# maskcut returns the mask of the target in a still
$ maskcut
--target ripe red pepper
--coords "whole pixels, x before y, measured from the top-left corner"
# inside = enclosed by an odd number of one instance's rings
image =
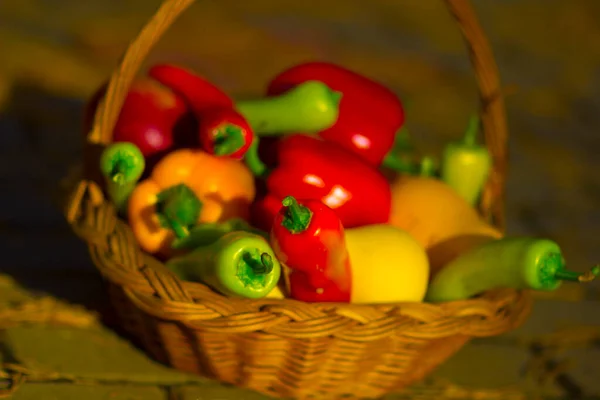
[[[251,145],[254,138],[253,132],[247,121],[239,112],[232,108],[216,108],[214,109],[205,109],[199,122],[199,137],[202,148],[207,152],[219,156],[225,156],[233,158],[240,159],[245,155]]]
[[[352,283],[351,266],[344,236],[344,228],[335,211],[318,200],[305,200],[298,202],[294,197],[288,196],[282,202],[283,206],[278,213],[271,230],[271,245],[275,254],[290,270],[288,277],[290,296],[297,300],[308,302],[350,302]]]
[[[194,138],[193,132],[197,129],[195,121],[183,99],[161,84],[148,78],[142,78],[133,82],[128,92],[113,131],[113,142],[130,142],[137,146],[146,159],[146,163],[149,169],[164,155],[176,148],[187,147],[198,147],[198,140]],[[91,128],[96,110],[107,89],[107,84],[103,84],[91,97],[86,107],[84,117],[84,134],[88,133]]]
[[[391,205],[391,192],[389,184],[381,173],[358,157],[335,144],[315,137],[304,135],[291,135],[283,138],[276,144],[277,161],[278,165],[266,177],[266,196],[254,203],[253,224],[264,230],[269,230],[275,217],[281,206],[281,200],[289,195],[299,198],[318,200],[335,210],[345,228],[388,222]],[[247,155],[253,155],[252,151]],[[246,157],[247,163],[250,157]]]
[[[199,129],[198,134],[200,143],[205,151],[212,154],[237,158],[241,158],[246,153],[252,142],[254,134],[251,128],[243,116],[235,110],[233,101],[225,92],[210,82],[191,71],[174,65],[162,64],[153,66],[149,71],[148,75],[177,93],[186,100],[199,122]]]
[[[323,62],[310,62],[297,65],[281,73],[270,82],[267,92],[270,95],[278,95],[289,90],[301,83],[312,80],[321,81],[333,90],[342,93],[339,109],[339,116],[337,122],[331,127],[319,133],[322,138],[337,143],[341,146],[359,155],[373,165],[379,166],[393,145],[396,132],[401,128],[404,122],[404,111],[401,102],[393,92],[381,84],[359,74],[337,65]]]

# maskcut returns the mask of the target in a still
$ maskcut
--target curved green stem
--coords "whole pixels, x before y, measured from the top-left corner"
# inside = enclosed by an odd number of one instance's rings
[[[268,167],[263,163],[259,156],[258,152],[259,144],[260,140],[258,136],[255,136],[252,143],[244,157],[244,161],[246,165],[255,177],[261,178],[265,178],[269,175],[270,171]]]
[[[594,280],[600,273],[600,264],[592,268],[588,271],[584,273],[580,273],[564,269],[560,269],[555,272],[554,275],[555,278],[561,280],[577,282],[588,282]]]
[[[159,193],[157,197],[156,212],[162,226],[171,229],[179,240],[188,236],[190,228],[197,224],[202,207],[201,202],[191,188],[184,184],[180,184],[166,189]]]
[[[274,264],[271,255],[267,253],[262,253],[258,258],[253,252],[246,252],[243,256],[244,261],[252,270],[254,274],[259,275],[264,275],[269,274],[273,270]]]
[[[295,198],[291,196],[288,196],[283,199],[282,204],[285,209],[285,216],[282,223],[285,228],[292,233],[300,233],[306,230],[310,223],[312,216],[312,212],[306,207],[299,204]]]
[[[240,150],[245,145],[245,140],[242,129],[234,125],[229,124],[217,128],[217,132],[213,139],[214,147],[214,154],[218,156],[228,156]]]
[[[461,143],[466,146],[472,147],[477,145],[477,139],[479,131],[480,125],[480,120],[479,116],[475,114],[470,117],[467,129],[462,139]]]
[[[419,167],[419,176],[426,177],[431,177],[436,176],[436,167],[434,159],[431,157],[423,157],[421,160]]]

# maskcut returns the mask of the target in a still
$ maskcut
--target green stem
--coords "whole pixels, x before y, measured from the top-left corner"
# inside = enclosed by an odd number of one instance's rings
[[[480,128],[480,120],[478,115],[472,115],[469,120],[468,126],[466,131],[462,139],[461,143],[466,146],[472,147],[477,146],[477,140]]]
[[[273,269],[274,264],[271,255],[265,252],[260,255],[260,257],[256,257],[253,253],[249,252],[245,252],[243,256],[244,261],[252,270],[254,274],[259,275],[265,275],[270,273]]]
[[[560,269],[555,272],[554,276],[556,279],[568,281],[579,282],[588,282],[594,280],[600,273],[600,264],[591,268],[591,270],[584,273],[580,273],[564,269]]]
[[[112,170],[108,177],[110,181],[118,185],[123,185],[126,180],[126,173],[128,166],[126,161],[122,159],[117,159],[114,163]]]
[[[214,154],[218,156],[228,156],[240,150],[245,145],[245,140],[242,129],[234,125],[229,124],[218,127],[216,135],[214,137]]]
[[[299,204],[295,198],[291,196],[288,196],[283,199],[282,204],[285,209],[285,216],[282,222],[283,226],[291,232],[295,234],[303,232],[308,228],[312,217],[312,212],[306,207]]]
[[[196,224],[201,212],[202,204],[194,192],[186,184],[180,184],[166,189],[159,193],[156,205],[156,211],[162,226],[171,229],[178,239],[188,237],[190,228]]]
[[[436,168],[434,159],[431,157],[423,157],[420,163],[419,168],[419,176],[426,177],[432,177],[436,175]]]
[[[260,178],[265,178],[269,175],[270,171],[268,167],[264,164],[260,158],[258,151],[259,145],[260,140],[258,136],[255,136],[251,145],[246,153],[244,157],[244,161],[246,165],[255,177]]]

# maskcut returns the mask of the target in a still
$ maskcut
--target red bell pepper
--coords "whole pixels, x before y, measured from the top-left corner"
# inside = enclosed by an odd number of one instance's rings
[[[254,137],[253,132],[247,121],[239,112],[232,108],[217,108],[213,109],[205,109],[199,122],[199,137],[202,148],[209,153],[219,156],[227,156],[232,158],[241,159],[249,149]]]
[[[286,70],[273,79],[270,83],[267,91],[268,95],[278,95],[304,82],[314,80],[321,81],[333,90],[342,93],[339,109],[339,116],[335,125],[318,133],[323,138],[337,143],[341,146],[359,155],[373,165],[379,166],[393,145],[396,132],[401,128],[404,122],[404,110],[399,98],[390,90],[381,84],[359,74],[337,65],[323,62],[310,62],[298,65]]]
[[[212,83],[191,71],[174,65],[161,64],[153,66],[149,71],[148,75],[177,93],[185,99],[199,122],[199,140],[204,150],[212,154],[240,158],[245,154],[252,142],[254,134],[251,128],[243,116],[235,110],[233,101],[226,93]]]
[[[298,202],[294,197],[288,196],[282,202],[283,206],[278,213],[271,230],[271,245],[275,254],[290,270],[288,277],[290,296],[297,300],[308,302],[350,302],[352,282],[351,266],[344,236],[344,228],[335,211],[318,200],[305,200]]]
[[[147,78],[142,78],[133,82],[128,92],[113,131],[113,142],[130,142],[137,146],[146,159],[146,163],[149,169],[164,155],[176,148],[189,147],[198,147],[198,140],[194,138],[193,132],[196,128],[195,121],[183,99],[159,83]],[[84,134],[88,133],[92,126],[94,114],[107,89],[107,84],[104,84],[95,92],[86,105],[84,117]]]
[[[253,204],[253,223],[261,229],[268,231],[281,205],[281,200],[289,195],[299,198],[319,200],[329,207],[334,209],[346,228],[388,222],[391,205],[391,191],[388,183],[382,174],[359,157],[341,148],[337,144],[306,135],[291,135],[283,138],[276,144],[277,160],[278,165],[267,175],[266,182],[266,195]],[[254,145],[246,158],[247,163],[255,153]]]

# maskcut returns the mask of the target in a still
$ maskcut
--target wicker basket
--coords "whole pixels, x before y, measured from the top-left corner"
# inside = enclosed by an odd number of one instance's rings
[[[413,303],[382,305],[310,304],[289,300],[254,300],[225,298],[200,284],[180,281],[160,262],[140,250],[127,224],[118,218],[114,207],[104,196],[98,169],[98,153],[111,139],[111,134],[128,88],[152,46],[177,17],[194,0],[165,0],[162,6],[133,42],[112,75],[106,97],[98,109],[86,148],[86,174],[69,199],[66,215],[76,233],[87,242],[94,263],[109,283],[111,299],[126,330],[138,338],[154,358],[181,370],[200,374],[274,396],[304,399],[376,398],[420,380],[473,337],[494,336],[510,330],[523,321],[530,309],[530,298],[526,292],[507,290],[489,292],[476,299],[442,304]],[[493,220],[498,227],[503,228],[503,194],[506,165],[506,129],[503,100],[499,93],[499,82],[493,57],[468,0],[444,0],[460,27],[468,46],[480,89],[485,137],[494,161],[494,169],[483,196],[481,207],[483,215]]]

